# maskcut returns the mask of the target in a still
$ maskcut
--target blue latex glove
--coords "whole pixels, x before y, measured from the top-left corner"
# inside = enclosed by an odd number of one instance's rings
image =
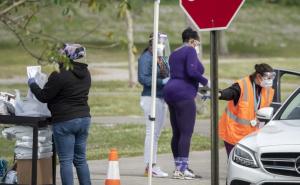
[[[209,95],[204,95],[200,98],[203,100],[211,99],[211,96]]]
[[[28,80],[28,84],[29,86],[34,83],[36,83],[35,78],[29,78]]]
[[[205,93],[207,94],[202,94],[201,100],[202,99],[204,100],[211,99],[211,97],[210,93]],[[218,92],[218,98],[222,97],[221,96],[221,92]]]
[[[210,91],[210,87],[208,85],[204,85],[206,86],[199,87],[198,92],[199,92],[204,95],[208,93]]]
[[[168,82],[170,78],[168,76],[166,79],[165,77],[162,81],[163,86],[164,85]]]

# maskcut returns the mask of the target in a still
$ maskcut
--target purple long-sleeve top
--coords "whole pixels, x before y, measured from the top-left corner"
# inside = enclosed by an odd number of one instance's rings
[[[185,45],[180,48],[176,50],[171,54],[169,59],[170,71],[170,79],[163,89],[163,95],[166,102],[176,102],[184,100],[193,99],[195,98],[198,90],[199,82],[203,85],[207,85],[208,81],[203,75],[204,73],[204,67],[199,60],[195,48]]]

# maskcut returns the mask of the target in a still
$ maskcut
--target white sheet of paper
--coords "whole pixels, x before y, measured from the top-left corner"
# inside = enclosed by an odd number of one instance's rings
[[[27,66],[27,74],[28,78],[34,78],[35,77],[37,73],[41,73],[41,66]]]

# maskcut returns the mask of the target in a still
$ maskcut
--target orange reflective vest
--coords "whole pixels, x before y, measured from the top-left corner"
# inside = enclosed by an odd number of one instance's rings
[[[250,125],[250,121],[256,119],[254,93],[252,84],[249,76],[237,81],[239,85],[240,89],[240,97],[237,105],[234,105],[234,100],[228,101],[227,106],[219,122],[219,136],[225,141],[233,145],[237,143],[243,138],[249,134],[259,129]],[[262,88],[261,95],[260,108],[271,106],[270,105],[273,99],[274,94],[274,90],[271,88]]]

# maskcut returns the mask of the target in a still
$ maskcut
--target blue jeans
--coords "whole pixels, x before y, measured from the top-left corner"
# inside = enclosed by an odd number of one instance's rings
[[[86,158],[86,146],[89,128],[91,119],[88,117],[83,118],[78,118],[67,121],[55,123],[53,125],[53,133],[55,145],[59,159],[60,165],[60,171],[62,183],[64,185],[74,185],[73,178],[73,164],[75,166],[80,185],[91,185],[90,174]]]

